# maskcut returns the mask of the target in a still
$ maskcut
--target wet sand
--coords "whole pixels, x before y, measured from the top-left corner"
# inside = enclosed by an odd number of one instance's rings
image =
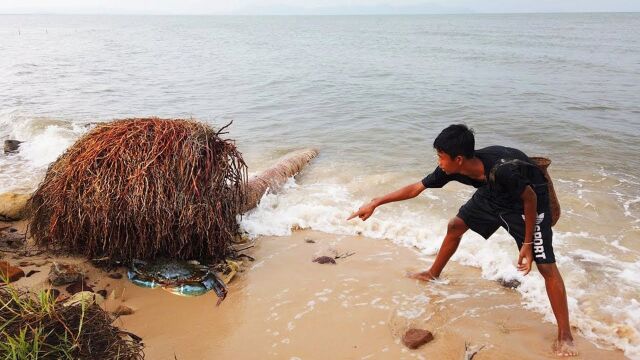
[[[473,346],[485,346],[473,359],[534,359],[555,358],[549,348],[556,335],[556,326],[544,321],[539,314],[523,309],[517,292],[481,278],[479,270],[452,263],[445,269],[446,282],[424,284],[404,277],[407,271],[422,269],[432,261],[409,249],[399,247],[388,241],[360,237],[338,236],[309,231],[298,231],[287,237],[262,237],[247,253],[256,258],[231,283],[227,299],[217,308],[214,293],[192,298],[179,297],[159,289],[138,288],[124,280],[114,282],[123,296],[107,302],[104,306],[110,310],[122,302],[136,310],[133,315],[120,317],[116,324],[142,337],[148,359],[202,359],[225,358],[250,359],[315,359],[324,358],[347,359],[463,359],[466,341]],[[410,327],[420,327],[434,332],[435,340],[417,350],[409,350],[401,342],[402,333]],[[581,359],[625,359],[621,351],[602,350],[575,334]],[[336,265],[315,263],[311,260],[318,255],[338,255],[346,253],[355,253],[338,261]],[[316,243],[306,243],[307,238]]]
[[[389,241],[350,236],[339,236],[305,230],[286,237],[261,237],[245,253],[255,258],[253,262],[247,260],[243,269],[230,284],[228,297],[216,308],[216,295],[212,292],[199,297],[180,297],[162,290],[137,287],[126,280],[124,268],[114,271],[125,275],[122,280],[115,280],[83,259],[75,257],[53,257],[45,253],[26,257],[17,253],[3,252],[3,259],[15,264],[25,261],[32,264],[22,267],[24,271],[35,270],[40,272],[16,282],[16,286],[36,289],[48,287],[47,276],[51,262],[58,260],[77,264],[86,271],[89,284],[96,290],[106,289],[110,295],[102,307],[112,312],[121,303],[134,309],[134,314],[117,318],[115,324],[143,338],[147,359],[202,359],[225,358],[252,359],[313,359],[324,358],[347,359],[464,359],[466,342],[473,348],[483,347],[473,359],[533,359],[556,358],[549,348],[556,335],[556,325],[544,321],[541,315],[524,309],[517,292],[481,278],[480,270],[451,263],[445,269],[443,281],[424,283],[404,277],[407,272],[425,269],[433,259],[410,249],[399,247]],[[621,351],[600,349],[574,333],[581,359],[626,359]],[[416,350],[409,350],[401,342],[402,334],[411,327],[427,329],[434,334],[435,340]],[[336,260],[337,264],[319,264],[311,261],[321,255],[333,256],[349,255]],[[24,231],[24,222],[0,224]]]

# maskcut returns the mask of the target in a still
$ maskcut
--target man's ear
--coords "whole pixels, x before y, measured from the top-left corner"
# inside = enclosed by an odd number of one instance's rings
[[[456,164],[461,165],[462,165],[464,158],[462,155],[457,155],[459,156],[456,156],[454,160]]]

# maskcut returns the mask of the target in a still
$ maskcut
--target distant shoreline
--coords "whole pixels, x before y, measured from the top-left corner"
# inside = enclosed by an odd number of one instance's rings
[[[361,16],[365,17],[372,16],[392,17],[397,16],[457,16],[480,15],[569,15],[606,14],[640,14],[640,11],[586,11],[576,12],[572,11],[528,12],[454,12],[412,13],[399,12],[397,13],[369,13],[365,12],[343,13],[211,13],[201,14],[191,13],[175,14],[165,13],[121,12],[100,12],[95,10],[91,11],[67,12],[45,12],[25,10],[25,13],[18,9],[11,12],[0,12],[0,16],[22,16],[26,15],[41,16],[137,16],[180,17],[338,17]]]

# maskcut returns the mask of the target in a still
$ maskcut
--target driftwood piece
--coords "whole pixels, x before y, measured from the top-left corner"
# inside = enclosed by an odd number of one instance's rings
[[[477,346],[471,346],[471,344],[467,342],[465,342],[465,352],[463,356],[463,360],[472,360],[477,353],[485,347],[484,345],[480,346],[476,345]]]
[[[317,149],[306,149],[293,152],[286,155],[279,159],[276,164],[248,180],[246,202],[242,209],[243,213],[256,207],[267,190],[274,191],[283,186],[287,179],[295,175],[303,169],[312,159],[316,157],[319,153]]]

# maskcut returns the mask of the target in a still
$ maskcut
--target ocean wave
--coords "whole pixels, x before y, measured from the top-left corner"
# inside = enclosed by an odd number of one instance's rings
[[[573,106],[567,107],[568,110],[581,111],[609,111],[620,110],[620,109],[616,107],[600,105],[601,106],[595,105],[591,106]]]
[[[87,127],[81,123],[46,117],[21,117],[10,114],[0,117],[0,124],[3,130],[0,134],[0,138],[9,139],[14,139],[22,141],[18,153],[0,157],[0,192],[13,191],[33,191],[44,176],[47,166],[54,161],[86,131]]]

